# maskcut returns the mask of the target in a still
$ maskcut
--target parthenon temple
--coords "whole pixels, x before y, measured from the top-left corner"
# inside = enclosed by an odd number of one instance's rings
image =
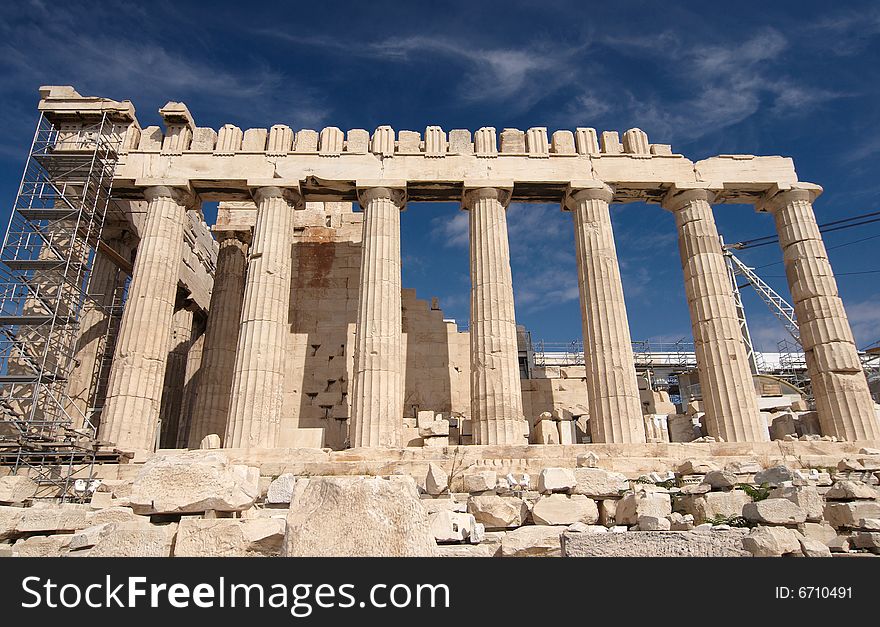
[[[692,330],[704,434],[719,442],[770,442],[771,432],[749,364],[713,211],[714,204],[750,204],[775,224],[815,400],[816,434],[847,441],[880,441],[880,423],[813,210],[821,186],[799,180],[792,159],[780,156],[720,155],[694,162],[636,128],[625,131],[510,129],[396,131],[392,128],[296,130],[280,123],[267,128],[200,127],[184,103],[170,102],[159,110],[164,126],[140,127],[131,102],[81,96],[70,86],[41,87],[39,109],[56,134],[52,154],[73,153],[96,139],[92,127],[106,119],[101,131],[113,144],[112,199],[88,273],[86,294],[64,393],[75,426],[95,425],[98,439],[125,452],[212,445],[231,449],[427,447],[456,444],[497,445],[670,442],[668,416],[687,413],[646,388],[636,371],[611,218],[615,203],[645,202],[674,215]],[[510,203],[559,203],[574,228],[583,335],[583,365],[562,375],[530,376],[523,330],[516,322],[506,211]],[[457,201],[469,219],[470,319],[466,331],[444,316],[437,300],[421,300],[401,283],[401,222],[412,203]],[[36,259],[48,259],[63,246],[50,230]],[[206,225],[201,203],[218,203],[216,223]],[[28,279],[39,284],[39,266]]]

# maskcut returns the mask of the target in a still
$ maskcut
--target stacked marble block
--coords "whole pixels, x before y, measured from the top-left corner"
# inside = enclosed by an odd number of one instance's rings
[[[345,133],[337,127],[327,127],[318,132],[305,128],[296,132],[286,125],[275,125],[270,128],[241,129],[231,124],[224,125],[218,132],[210,128],[184,125],[169,127],[164,134],[159,126],[151,126],[143,129],[138,138],[137,151],[158,151],[164,154],[179,154],[183,151],[209,153],[219,156],[231,156],[238,153],[265,153],[270,156],[283,156],[291,153],[316,154],[330,157],[341,154],[414,155],[423,154],[428,157],[443,157],[447,155],[473,155],[491,157],[499,153],[526,155],[538,158],[571,155],[643,155],[647,157],[673,155],[671,147],[665,144],[649,144],[646,133],[636,128],[627,130],[622,137],[616,130],[597,133],[596,129],[581,127],[574,130],[558,130],[549,135],[546,127],[534,127],[526,130],[507,128],[498,133],[494,127],[482,127],[474,133],[466,129],[453,129],[448,134],[437,126],[428,126],[423,135],[415,131],[403,130],[396,132],[389,126],[380,126],[371,134],[363,129],[351,129]]]

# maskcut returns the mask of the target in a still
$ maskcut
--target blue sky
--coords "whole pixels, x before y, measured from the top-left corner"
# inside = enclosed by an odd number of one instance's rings
[[[510,2],[343,2],[259,4],[160,2],[96,3],[32,1],[6,4],[0,24],[0,196],[4,209],[11,207],[36,119],[37,87],[42,84],[72,84],[83,94],[133,100],[142,126],[159,123],[157,111],[168,99],[186,101],[199,126],[267,127],[280,122],[295,128],[372,128],[387,123],[396,129],[510,127],[644,129],[653,143],[665,143],[694,160],[721,153],[779,154],[793,157],[800,179],[821,184],[826,190],[815,206],[820,223],[878,209],[880,203],[880,5],[874,2]],[[540,340],[567,342],[581,335],[571,216],[550,205],[512,205],[509,218],[517,317]],[[655,205],[615,205],[613,218],[633,339],[674,340],[691,336],[672,217]],[[424,299],[436,294],[449,317],[468,320],[467,217],[450,204],[413,204],[402,216],[403,279]],[[880,339],[880,273],[850,274],[880,269],[880,222],[827,234],[826,243],[860,347]],[[772,219],[745,206],[716,206],[718,227],[728,242],[773,234]],[[752,333],[759,347],[771,351],[786,333],[759,299],[749,292],[744,295]],[[740,254],[784,295],[788,295],[778,246],[764,246]]]

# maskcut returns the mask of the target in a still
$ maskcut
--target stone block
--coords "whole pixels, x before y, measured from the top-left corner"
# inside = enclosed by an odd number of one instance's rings
[[[431,532],[436,542],[441,543],[454,543],[463,542],[469,539],[477,523],[473,515],[465,513],[454,512],[447,510],[443,510],[429,516],[429,521]]]
[[[719,464],[713,461],[693,459],[694,460],[687,460],[677,467],[677,473],[680,475],[706,474],[713,471],[721,470]]]
[[[601,152],[607,154],[622,154],[622,144],[621,146],[619,135],[617,131],[603,131],[601,135]]]
[[[280,555],[284,539],[286,523],[284,518],[231,519],[227,518],[211,519],[187,518],[183,518],[178,528],[174,549],[174,557],[268,557]]]
[[[691,531],[649,531],[597,534],[589,534],[565,532],[562,537],[562,554],[566,557],[738,557],[749,556],[742,548],[742,540],[746,532],[740,528],[710,533],[698,533]]]
[[[532,509],[532,518],[537,525],[569,525],[579,521],[587,524],[594,524],[598,521],[599,515],[598,508],[595,501],[583,495],[551,494],[538,499]]]
[[[296,476],[292,473],[285,473],[272,480],[268,487],[266,497],[266,502],[270,504],[289,504],[292,497],[296,481]]]
[[[474,148],[470,130],[466,129],[454,129],[449,132],[448,154],[466,155],[473,154]]]
[[[780,527],[770,527],[760,526],[753,529],[742,541],[743,548],[756,557],[779,557],[789,554],[801,554],[800,534],[791,529]]]
[[[493,471],[481,471],[476,473],[466,474],[463,477],[463,488],[465,492],[472,493],[479,493],[487,491],[494,490],[497,482],[497,474]]]
[[[69,533],[60,535],[36,536],[19,539],[12,546],[12,557],[64,557],[69,551],[69,547],[72,537]]]
[[[526,151],[530,157],[545,157],[549,156],[549,145],[546,127],[532,127],[527,130],[525,137],[525,143]]]
[[[550,149],[550,153],[557,154],[572,155],[576,154],[574,134],[568,130],[557,130],[552,135]]]
[[[861,482],[849,481],[836,481],[825,493],[825,499],[830,501],[835,500],[874,500],[880,498],[880,493],[874,488]]]
[[[296,133],[294,145],[294,151],[297,153],[314,153],[318,152],[318,147],[319,135],[317,131],[310,129],[302,129]]]
[[[427,514],[419,501],[415,483],[411,477],[395,475],[388,478],[370,477],[313,477],[305,481],[298,481],[288,515],[283,555],[290,557],[385,557],[436,556],[436,544],[430,530]]]
[[[571,469],[563,468],[545,468],[541,472],[538,478],[538,491],[542,493],[561,492],[568,492],[577,486],[577,480],[574,473]]]
[[[352,129],[347,132],[345,147],[345,152],[353,154],[367,154],[369,151],[369,143],[370,137],[368,131],[363,129]]]
[[[89,557],[170,557],[178,525],[174,523],[163,525],[144,525],[140,522],[114,523],[113,531],[103,535],[88,553]]]
[[[832,555],[830,549],[825,544],[820,541],[803,537],[798,538],[804,557],[831,557]]]
[[[47,533],[70,532],[90,526],[87,520],[87,514],[91,512],[88,507],[70,504],[24,508],[16,526],[16,533]]]
[[[794,477],[793,472],[785,466],[779,465],[755,473],[754,483],[758,485],[767,485],[770,487],[778,487],[786,482],[791,481]]]
[[[0,478],[0,504],[7,504],[20,503],[31,500],[38,490],[38,485],[31,478],[24,475],[7,475]]]
[[[0,506],[0,541],[16,536],[16,529],[23,513],[25,509],[18,507]]]
[[[194,129],[192,141],[189,148],[190,151],[207,152],[213,152],[217,141],[217,132],[211,128],[201,127]]]
[[[578,455],[576,459],[576,468],[597,468],[599,461],[598,455],[592,451],[587,453],[583,453]]]
[[[427,493],[434,496],[439,495],[448,490],[449,477],[445,470],[440,466],[431,462],[429,465],[425,483]]]
[[[559,432],[556,426],[556,422],[552,420],[540,420],[535,423],[534,432],[534,444],[561,444],[560,439]]]
[[[435,436],[431,437],[427,437],[423,438],[424,442],[423,446],[436,448],[449,446],[449,436]]]
[[[576,484],[573,490],[573,494],[580,494],[595,498],[600,497],[619,497],[622,492],[629,489],[629,482],[624,474],[592,467],[574,469]]]
[[[318,147],[319,154],[327,156],[335,156],[341,154],[345,147],[345,143],[343,131],[337,127],[324,127],[319,134]],[[363,147],[364,154],[366,151],[366,141]],[[350,137],[351,131],[348,132]]]
[[[702,524],[710,520],[720,518],[728,518],[741,516],[745,505],[752,502],[751,497],[740,489],[721,492],[711,492],[700,495],[687,495],[675,498],[675,509],[680,512],[693,515],[696,524]]]
[[[812,486],[791,486],[773,489],[770,493],[770,499],[780,498],[787,499],[802,509],[806,514],[806,520],[812,522],[817,522],[822,519],[824,504],[823,500],[816,487]]]
[[[524,134],[522,130],[511,128],[504,128],[500,135],[500,153],[524,154],[526,151]]]
[[[130,503],[135,512],[141,514],[199,512],[210,510],[223,511],[241,511],[250,508],[260,493],[258,485],[259,469],[232,465],[223,452],[192,452],[167,455],[159,454],[147,461],[132,484]]]
[[[636,525],[640,516],[649,516],[664,517],[672,512],[670,495],[662,492],[648,492],[641,490],[635,493],[624,496],[617,504],[615,516],[615,522],[620,525]]]
[[[807,517],[806,511],[786,498],[768,498],[763,500],[746,504],[743,508],[743,517],[747,520],[767,525],[793,525],[805,522]]]
[[[487,529],[501,529],[521,526],[529,514],[528,506],[524,500],[514,497],[491,495],[470,496],[467,503],[467,511],[475,516],[476,521],[484,524]]]
[[[531,525],[518,528],[505,534],[501,544],[501,557],[561,557],[561,546],[560,537],[563,529],[559,527],[536,525]],[[593,534],[578,534],[582,535],[595,535]]]
[[[439,419],[427,424],[426,426],[419,426],[418,431],[419,435],[422,437],[448,436],[450,429],[450,422],[446,419]]]
[[[421,137],[418,132],[406,130],[401,130],[398,134],[398,139],[397,154],[419,154],[421,151],[420,147]]]
[[[660,517],[649,515],[645,516],[639,516],[637,524],[639,531],[671,531],[671,522],[668,517]]]
[[[874,501],[862,500],[851,502],[832,502],[826,503],[823,515],[826,521],[832,526],[836,528],[857,528],[861,520],[866,519],[880,518],[880,503]]]
[[[732,489],[738,481],[735,474],[721,470],[707,472],[702,482],[709,485],[713,490]]]
[[[590,128],[578,127],[575,132],[576,149],[578,154],[585,155],[596,155],[600,154],[597,132],[594,128]]]
[[[264,128],[254,128],[252,129],[247,129],[244,133],[242,143],[241,150],[245,152],[264,152],[266,148],[268,136],[268,130]]]

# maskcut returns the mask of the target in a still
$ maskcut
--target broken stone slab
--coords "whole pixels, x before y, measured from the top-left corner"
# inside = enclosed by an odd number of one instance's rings
[[[837,531],[825,521],[819,523],[807,522],[799,526],[798,530],[804,537],[822,542],[824,544],[826,544],[837,536]]]
[[[595,524],[598,520],[599,515],[598,508],[595,501],[583,495],[550,494],[542,497],[535,503],[532,509],[532,518],[537,525],[568,525],[578,522],[589,524]]]
[[[49,533],[70,532],[90,526],[92,523],[88,521],[87,516],[90,512],[88,506],[67,503],[60,505],[50,505],[39,507],[24,508],[16,526],[16,533],[20,534],[29,533]]]
[[[419,436],[425,438],[439,436],[448,436],[450,431],[450,422],[446,419],[439,419],[427,424],[428,425],[418,428]]]
[[[712,487],[709,483],[690,483],[683,485],[680,489],[679,493],[684,495],[705,494],[711,491]]]
[[[501,557],[561,557],[561,546],[560,537],[564,529],[556,526],[531,525],[521,527],[505,534],[501,543]],[[577,534],[581,535],[595,535],[593,534]]]
[[[149,517],[136,515],[130,507],[114,506],[108,508],[86,513],[85,522],[89,525],[97,525],[107,523],[132,522],[139,522],[143,524],[149,524]]]
[[[86,553],[90,557],[170,557],[178,525],[174,523],[162,525],[144,525],[139,522],[114,523],[113,531],[103,535],[93,547]]]
[[[431,463],[429,465],[425,483],[427,493],[435,496],[439,495],[448,490],[448,475],[444,469],[437,464]]]
[[[671,521],[666,517],[661,517],[650,515],[645,516],[639,516],[637,524],[639,531],[671,531]]]
[[[467,503],[467,511],[475,516],[476,521],[484,524],[487,529],[501,529],[521,526],[528,515],[529,509],[525,501],[517,497],[509,497],[493,495],[470,496]]]
[[[472,493],[479,493],[494,490],[497,483],[497,474],[493,471],[481,471],[476,473],[466,474],[463,477],[463,488],[465,492]]]
[[[870,518],[859,520],[857,527],[858,529],[870,531],[880,531],[880,518]]]
[[[597,454],[593,452],[589,452],[587,453],[579,454],[576,459],[576,464],[577,468],[598,468],[599,458]]]
[[[395,475],[388,478],[360,476],[332,477],[313,477],[306,481],[298,481],[290,506],[282,555],[290,557],[383,557],[436,556],[436,546],[425,511],[420,502],[415,482],[411,477]]]
[[[38,489],[38,484],[29,477],[22,475],[7,475],[0,478],[0,504],[12,504],[21,503],[31,500],[35,495]]]
[[[577,480],[574,473],[571,469],[563,468],[545,468],[541,472],[538,478],[538,491],[542,493],[563,492],[568,492],[577,486]]]
[[[861,520],[866,519],[880,518],[880,503],[874,501],[860,500],[862,501],[844,502],[832,502],[826,503],[823,515],[826,521],[832,526],[836,528],[857,528]]]
[[[116,528],[116,524],[111,522],[107,522],[94,525],[73,534],[69,542],[69,549],[73,551],[90,548],[97,544],[101,538],[110,533]]]
[[[837,481],[825,492],[825,500],[872,500],[880,498],[880,492],[870,486],[860,482],[848,481]]]
[[[441,543],[458,543],[469,540],[476,524],[477,524],[474,516],[470,514],[454,512],[447,510],[443,510],[429,516],[429,521],[431,532],[436,542]]]
[[[800,544],[802,553],[806,557],[831,557],[832,555],[830,549],[822,542],[817,540],[804,537],[799,537],[798,540]]]
[[[670,495],[662,492],[652,492],[640,491],[635,493],[624,496],[617,504],[615,515],[615,523],[622,525],[636,525],[640,516],[649,516],[664,517],[672,512]]]
[[[445,447],[449,446],[450,442],[448,436],[432,436],[428,437],[423,437],[423,446],[427,448],[438,448]]]
[[[562,552],[565,557],[742,557],[750,555],[741,547],[742,539],[747,533],[739,528],[727,531],[708,534],[701,534],[690,531],[643,531],[632,533],[581,534],[566,532],[562,535]]]
[[[69,534],[57,534],[59,535],[41,536],[34,536],[17,540],[12,546],[12,557],[60,557],[66,555],[69,551],[69,547],[72,536]]]
[[[702,524],[709,520],[742,516],[743,507],[752,501],[748,494],[740,490],[732,490],[724,492],[710,492],[700,495],[685,495],[676,497],[674,501],[675,510],[679,512],[692,515],[696,524]]]
[[[284,473],[275,478],[268,486],[266,498],[266,502],[270,504],[289,504],[293,493],[296,482],[296,476],[292,473]]]
[[[16,536],[16,529],[23,513],[25,509],[18,507],[0,506],[0,541]]]
[[[192,451],[187,453],[155,456],[146,462],[133,483],[129,499],[134,512],[142,514],[201,512],[211,510],[228,512],[241,511],[251,507],[259,495],[259,469],[241,465],[232,465],[225,454],[220,452],[205,453]]]
[[[719,465],[713,461],[703,460],[688,460],[679,465],[676,472],[680,475],[685,475],[704,474],[721,469]]]
[[[457,558],[488,558],[500,556],[501,545],[500,541],[498,542],[475,544],[453,544],[441,545],[437,547],[438,557]]]
[[[707,472],[702,482],[702,483],[707,484],[714,490],[732,489],[738,481],[736,475],[730,472],[719,470]]]
[[[247,557],[276,556],[280,555],[284,538],[286,523],[284,518],[241,519],[222,518],[218,519],[203,519],[187,517],[181,520],[178,530],[173,552],[175,557]]]
[[[849,535],[837,535],[836,537],[826,543],[829,549],[833,553],[846,553],[850,551],[852,547],[850,541]]]
[[[778,487],[789,481],[793,480],[794,476],[791,470],[785,466],[778,465],[754,474],[754,483],[758,485],[767,485],[770,487]]]
[[[769,496],[771,499],[778,498],[787,499],[802,509],[806,512],[806,520],[812,522],[818,522],[822,519],[824,504],[822,497],[819,493],[817,488],[813,486],[790,486],[788,487],[776,488],[771,491]]]
[[[462,512],[466,512],[467,508],[466,501],[456,501],[450,494],[448,498],[423,498],[419,501],[425,509],[427,514],[431,515],[441,511]]]
[[[762,471],[762,466],[756,462],[747,460],[745,461],[734,461],[725,465],[724,470],[737,475],[752,475]]]
[[[786,498],[768,498],[763,500],[746,504],[743,508],[743,516],[746,520],[767,525],[793,525],[805,522],[807,515],[805,510]]]
[[[470,535],[468,539],[470,543],[477,544],[485,541],[487,537],[487,533],[485,527],[482,523],[475,522],[471,531]]]
[[[854,533],[850,540],[853,547],[860,549],[867,549],[873,552],[880,552],[880,532],[863,531],[859,531]]]
[[[695,525],[695,520],[693,515],[689,514],[682,514],[677,512],[673,512],[666,517],[670,523],[670,530],[675,531],[688,531],[693,529]]]
[[[583,522],[575,522],[567,527],[566,531],[582,533],[605,533],[609,531],[604,525],[589,525]]]
[[[801,554],[800,534],[793,530],[783,527],[772,527],[760,526],[751,530],[749,534],[741,540],[744,549],[756,557],[780,557],[787,554]]]
[[[629,482],[624,474],[591,467],[580,467],[573,470],[576,484],[571,492],[592,497],[618,497],[623,492],[629,489]]]

